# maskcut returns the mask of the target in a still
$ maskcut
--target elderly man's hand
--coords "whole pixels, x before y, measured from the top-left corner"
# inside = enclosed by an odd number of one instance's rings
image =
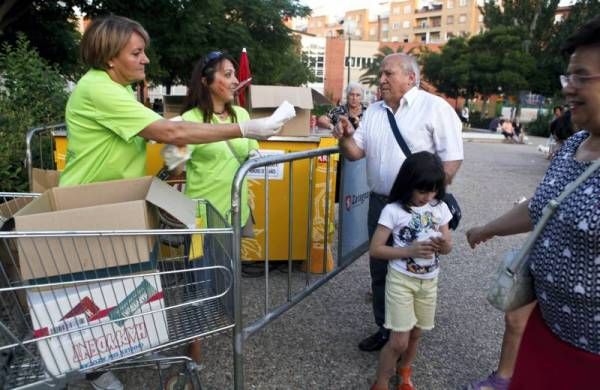
[[[337,125],[333,128],[332,134],[336,139],[349,138],[353,136],[355,130],[348,118],[344,116],[340,116]]]

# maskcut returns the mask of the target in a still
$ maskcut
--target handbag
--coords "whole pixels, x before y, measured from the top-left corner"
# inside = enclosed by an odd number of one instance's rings
[[[449,229],[456,230],[462,217],[462,213],[458,202],[454,196],[450,193],[446,193],[443,200],[447,205],[452,215],[452,219],[448,223]],[[391,111],[386,109],[386,110],[391,128],[396,140],[406,157],[412,154],[410,149],[403,138],[399,130],[394,116]]]
[[[592,164],[575,180],[567,185],[561,194],[555,199],[550,200],[543,210],[541,218],[524,244],[519,250],[512,250],[505,253],[503,260],[495,274],[487,295],[487,299],[490,304],[501,311],[508,312],[519,308],[535,300],[535,294],[532,276],[529,271],[529,253],[548,221],[565,198],[570,194],[597,169],[600,167],[600,159]]]

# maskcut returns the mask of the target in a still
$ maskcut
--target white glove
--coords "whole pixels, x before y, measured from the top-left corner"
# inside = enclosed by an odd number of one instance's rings
[[[265,139],[271,136],[278,134],[284,124],[295,116],[295,111],[293,106],[289,102],[284,101],[271,116],[265,118],[253,119],[239,123],[241,131],[243,137],[257,139]]]
[[[164,160],[168,170],[173,170],[178,166],[191,158],[191,153],[186,146],[180,147],[173,145],[165,145],[162,149],[160,153]]]

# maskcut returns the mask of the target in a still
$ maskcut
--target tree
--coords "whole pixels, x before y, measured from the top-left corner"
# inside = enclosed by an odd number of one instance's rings
[[[14,46],[4,43],[0,57],[0,137],[2,141],[0,145],[0,179],[3,191],[27,191],[27,180],[23,165],[23,160],[25,156],[25,134],[29,128],[63,121],[64,109],[67,99],[66,82],[55,67],[50,66],[29,43],[23,34],[20,33]]]
[[[427,81],[434,85],[438,91],[450,97],[455,98],[462,96],[467,98],[473,96],[474,90],[470,77],[471,66],[468,42],[465,38],[460,37],[449,40],[439,53],[430,52],[422,56],[423,74]]]
[[[282,22],[282,18],[308,15],[310,9],[299,4],[298,0],[190,0],[185,2],[172,0],[156,0],[149,2],[124,2],[120,0],[92,0],[83,10],[93,17],[111,13],[126,16],[140,22],[148,31],[151,37],[151,45],[149,49],[150,63],[147,74],[151,81],[168,86],[177,83],[186,83],[190,76],[194,63],[209,51],[220,49],[237,56],[243,47],[247,48],[255,83],[272,83],[298,85],[308,81],[311,73],[305,64],[289,30]]]
[[[72,79],[76,79],[81,70],[78,64],[78,44],[80,37],[77,27],[77,18],[74,7],[83,4],[86,0],[68,0],[58,1],[36,0],[24,0],[20,1],[6,0],[0,7],[0,41],[5,44],[14,45],[18,38],[18,34],[22,33],[43,58],[51,64],[57,65],[62,73]]]
[[[542,54],[537,58],[540,63],[539,68],[542,68],[545,76],[543,85],[541,84],[540,91],[548,96],[556,95],[560,95],[562,87],[559,82],[559,75],[565,72],[567,65],[567,59],[561,54],[561,49],[568,37],[575,32],[577,28],[595,16],[600,14],[600,3],[596,0],[581,0],[571,6],[568,16],[557,24],[554,29],[554,33],[547,43]]]

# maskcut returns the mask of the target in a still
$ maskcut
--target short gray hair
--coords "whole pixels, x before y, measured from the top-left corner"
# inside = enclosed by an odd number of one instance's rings
[[[419,66],[415,57],[411,55],[403,53],[396,53],[388,55],[384,58],[384,62],[389,59],[392,59],[399,62],[401,67],[405,73],[413,73],[415,77],[415,86],[418,88],[420,84],[420,70]]]
[[[348,96],[352,90],[359,90],[362,96],[364,97],[364,89],[362,85],[358,83],[354,82],[352,82],[348,84],[345,90],[345,95]]]

